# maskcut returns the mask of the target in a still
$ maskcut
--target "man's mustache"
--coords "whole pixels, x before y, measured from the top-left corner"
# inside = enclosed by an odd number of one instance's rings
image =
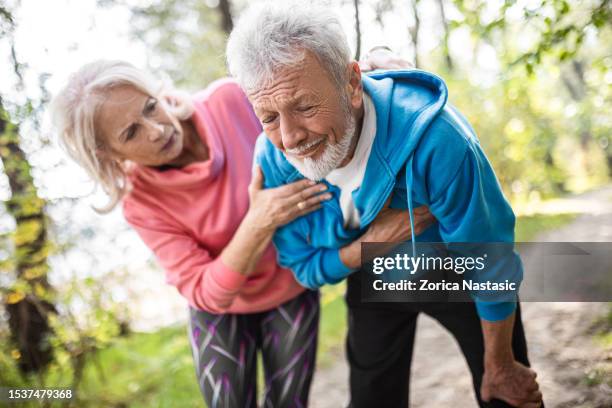
[[[322,142],[325,138],[326,137],[322,137],[320,138],[315,140],[311,142],[300,145],[294,148],[284,150],[288,153],[291,154],[298,154],[298,155],[308,150],[314,146]]]

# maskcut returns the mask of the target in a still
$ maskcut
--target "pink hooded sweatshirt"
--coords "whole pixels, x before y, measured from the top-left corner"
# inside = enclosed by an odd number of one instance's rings
[[[276,252],[272,244],[266,250],[254,272],[247,277],[231,269],[218,256],[232,238],[247,211],[249,204],[247,188],[250,181],[255,141],[261,131],[261,127],[245,95],[234,81],[223,79],[215,82],[194,97],[195,113],[191,116],[196,130],[209,149],[210,160],[191,164],[183,168],[161,171],[142,166],[135,166],[129,175],[133,188],[123,201],[124,216],[155,255],[166,272],[166,280],[184,296],[192,307],[214,313],[252,313],[272,309],[300,294],[305,289],[297,283],[291,271],[278,265]]]

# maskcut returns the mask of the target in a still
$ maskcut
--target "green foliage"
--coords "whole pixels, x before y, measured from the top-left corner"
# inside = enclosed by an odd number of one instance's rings
[[[561,62],[574,58],[578,54],[584,43],[588,31],[594,31],[598,34],[612,25],[612,2],[608,0],[595,0],[583,2],[572,2],[565,0],[540,0],[539,3],[529,4],[521,10],[522,21],[516,24],[510,16],[514,15],[518,5],[515,0],[507,0],[493,7],[490,2],[474,0],[455,0],[454,4],[462,15],[462,19],[451,22],[451,28],[468,27],[476,38],[489,42],[496,42],[496,34],[518,25],[521,30],[534,30],[538,37],[529,51],[519,52],[509,66],[520,65],[524,66],[529,75],[534,74],[535,67],[541,64],[545,55],[551,55]],[[490,12],[495,7],[495,13]]]
[[[612,2],[606,0],[590,1],[580,5],[563,0],[542,0],[537,8],[524,10],[526,23],[540,26],[540,38],[533,50],[523,54],[516,59],[513,64],[523,63],[529,74],[533,74],[533,68],[541,63],[542,56],[546,54],[553,55],[561,62],[575,58],[582,46],[589,30],[600,31],[612,25]]]
[[[135,37],[145,42],[153,51],[149,59],[149,63],[154,71],[161,70],[167,73],[178,86],[187,88],[194,91],[202,88],[211,81],[226,75],[224,55],[226,36],[221,28],[220,15],[216,9],[207,5],[207,2],[194,0],[156,0],[143,7],[136,6],[132,7],[133,15],[133,33]]]
[[[453,2],[462,17],[448,23],[454,29],[467,29],[472,37],[473,54],[466,57],[471,63],[447,73],[441,49],[430,57],[426,69],[441,73],[449,85],[450,99],[467,117],[473,125],[508,197],[513,201],[524,201],[554,196],[567,191],[582,191],[608,182],[612,169],[611,129],[612,125],[612,51],[609,46],[612,37],[611,18],[600,24],[602,17],[610,14],[610,1],[590,1],[580,7],[574,2],[546,0],[525,8],[514,1],[497,3],[473,0]],[[477,63],[484,48],[491,50],[486,62],[498,66],[495,70],[482,68]]]

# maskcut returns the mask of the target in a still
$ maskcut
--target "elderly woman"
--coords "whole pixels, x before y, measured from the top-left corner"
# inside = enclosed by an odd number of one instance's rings
[[[274,406],[281,406],[285,400],[305,404],[315,360],[319,308],[317,292],[304,289],[295,281],[291,272],[279,266],[270,240],[277,227],[319,207],[320,202],[328,198],[324,186],[305,180],[277,189],[262,190],[262,177],[258,167],[251,178],[254,140],[262,129],[245,97],[236,84],[229,80],[219,80],[191,99],[175,92],[165,91],[147,74],[124,62],[99,61],[85,66],[75,73],[53,102],[54,120],[68,152],[110,196],[110,202],[103,210],[108,211],[121,201],[125,217],[155,254],[167,274],[167,279],[189,302],[191,314],[189,325],[200,388],[210,408],[222,402],[234,406],[255,406],[256,350],[261,349],[266,372],[265,400]]]
[[[63,145],[69,154],[110,197],[108,205],[99,210],[106,213],[121,202],[125,218],[155,254],[168,279],[188,301],[190,308],[189,332],[199,385],[208,406],[256,407],[256,353],[261,350],[266,380],[262,398],[264,406],[306,406],[315,360],[319,313],[318,292],[305,289],[296,282],[291,271],[278,265],[271,240],[276,228],[317,209],[329,197],[325,186],[305,179],[279,188],[262,190],[263,179],[260,169],[251,167],[255,141],[262,129],[245,96],[236,83],[230,80],[219,80],[192,97],[162,87],[147,73],[120,61],[97,61],[83,67],[72,76],[53,101],[52,114]],[[365,64],[376,68],[375,62],[392,67],[397,62],[392,55],[378,52]],[[404,213],[381,221],[379,227],[406,219]]]

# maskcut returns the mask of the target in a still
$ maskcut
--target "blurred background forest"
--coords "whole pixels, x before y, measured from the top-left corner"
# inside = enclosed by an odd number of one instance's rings
[[[75,406],[157,406],[199,406],[200,400],[184,325],[186,317],[185,305],[172,288],[165,286],[163,274],[137,236],[126,227],[119,211],[101,217],[90,208],[106,201],[99,191],[91,193],[92,183],[59,150],[45,110],[53,92],[57,91],[70,72],[96,58],[121,58],[148,69],[185,90],[193,92],[226,75],[224,49],[227,36],[248,1],[244,0],[0,0],[0,196],[4,205],[0,209],[0,386],[43,387],[73,387],[79,391]],[[569,222],[571,214],[538,215],[539,205],[555,198],[608,185],[612,172],[612,4],[609,0],[566,1],[562,0],[513,1],[447,0],[338,0],[325,2],[340,14],[356,59],[376,45],[386,45],[419,68],[437,73],[449,83],[450,101],[465,113],[475,128],[507,195],[519,215],[517,240],[529,240],[537,232]],[[324,289],[320,360],[326,360],[326,350],[341,342],[345,327],[341,285]]]

